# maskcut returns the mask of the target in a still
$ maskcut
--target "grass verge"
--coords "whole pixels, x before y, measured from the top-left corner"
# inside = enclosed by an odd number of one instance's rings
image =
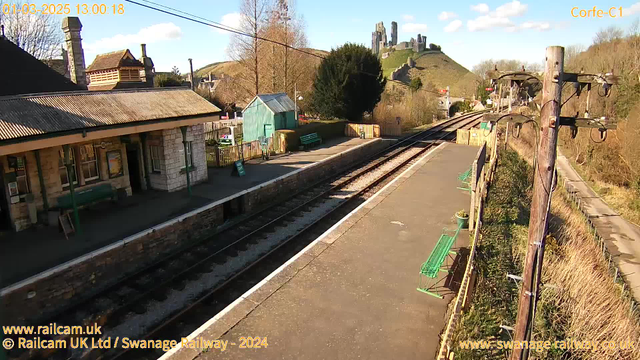
[[[568,202],[566,193],[560,186],[553,195],[543,271],[543,288],[537,310],[532,340],[553,342],[568,339],[597,342],[598,349],[553,347],[533,352],[531,358],[542,359],[640,359],[640,329],[637,314],[631,311],[628,300],[622,293],[620,285],[614,283],[607,264],[582,215]],[[527,240],[532,168],[514,152],[509,150],[501,153],[494,183],[490,187],[476,263],[478,280],[470,308],[463,315],[453,336],[455,359],[505,359],[509,353],[507,349],[462,349],[458,342],[466,340],[510,340],[510,334],[501,329],[500,325],[514,326],[519,290],[515,283],[506,277],[507,273],[520,275]],[[524,141],[514,146],[530,161],[531,148]],[[635,341],[635,348],[628,348],[627,341]],[[614,347],[603,346],[605,341],[615,343]]]

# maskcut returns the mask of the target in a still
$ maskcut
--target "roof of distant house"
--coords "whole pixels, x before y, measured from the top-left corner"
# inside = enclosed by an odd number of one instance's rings
[[[0,86],[0,96],[24,94],[57,91],[55,92],[80,90],[80,88],[74,83],[25,51],[3,36],[0,36],[0,68],[4,69],[2,76],[2,86]]]
[[[274,94],[259,94],[245,107],[243,111],[245,111],[254,103],[257,98],[263,103],[275,114],[292,111],[295,111],[295,105],[294,101],[290,99],[286,93],[278,93]]]
[[[22,138],[47,134],[62,134],[86,129],[125,126],[152,121],[174,120],[177,118],[210,116],[222,111],[191,90],[183,88],[165,89],[144,89],[95,92],[84,91],[80,92],[33,94],[25,96],[14,96],[0,97],[0,142]]]
[[[104,70],[114,69],[122,67],[145,67],[142,63],[134,57],[128,49],[121,50],[97,55],[93,62],[89,66],[86,70],[86,72],[91,72],[95,71]]]

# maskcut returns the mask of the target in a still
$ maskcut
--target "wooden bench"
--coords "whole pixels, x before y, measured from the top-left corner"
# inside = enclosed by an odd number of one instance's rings
[[[457,253],[451,249],[461,228],[459,225],[458,227],[453,235],[446,234],[447,230],[445,229],[443,234],[440,237],[436,245],[429,256],[426,262],[421,265],[419,286],[417,290],[442,299],[444,297],[436,291],[431,291],[437,283],[427,287],[422,286],[422,277],[424,276],[431,279],[435,279],[440,272],[444,272],[449,273],[449,270],[443,267],[444,262],[449,254],[457,255]]]
[[[463,187],[457,187],[457,189],[463,190],[471,192],[471,184],[472,168],[471,166],[468,170],[458,176],[458,180],[462,182],[463,183]]]
[[[100,200],[107,199],[117,200],[117,194],[110,184],[101,184],[96,186],[88,188],[81,188],[74,191],[75,198],[77,207],[78,206],[86,205]],[[63,210],[71,209],[73,205],[70,193],[57,198],[57,206]]]
[[[304,135],[300,137],[300,142],[303,147],[317,143],[321,144],[322,140],[320,136],[316,133],[309,133],[311,134]]]

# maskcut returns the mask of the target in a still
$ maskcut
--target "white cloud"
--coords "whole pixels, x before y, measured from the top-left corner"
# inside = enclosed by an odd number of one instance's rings
[[[239,13],[230,13],[222,16],[222,18],[220,22],[227,27],[229,27],[235,29],[239,29],[242,15]],[[230,34],[228,31],[217,29],[218,33]]]
[[[453,45],[458,46],[465,44],[462,42],[464,41],[458,40],[454,42]]]
[[[551,29],[551,24],[548,22],[533,22],[529,21],[521,24],[520,27],[522,29],[532,29],[540,31],[545,31]]]
[[[467,21],[467,26],[470,32],[471,31],[486,30],[495,27],[506,27],[513,26],[513,23],[507,18],[500,18],[487,15],[478,17],[474,20]]]
[[[133,45],[138,45],[142,43],[151,44],[164,41],[176,40],[181,38],[182,34],[181,28],[172,23],[160,23],[141,29],[137,34],[120,34],[107,38],[103,38],[92,43],[88,43],[84,47],[88,54],[96,54],[107,51],[111,51],[123,49]]]
[[[414,21],[415,19],[413,15],[404,15],[402,16],[404,21]]]
[[[455,32],[459,30],[462,25],[462,21],[460,20],[455,20],[451,22],[444,28],[445,33],[446,32]]]
[[[443,21],[456,18],[459,16],[457,14],[453,12],[448,12],[444,11],[440,13],[438,17],[439,20]]]
[[[499,17],[501,18],[513,16],[521,16],[526,13],[528,9],[528,5],[523,4],[516,0],[505,4],[498,7],[495,12],[495,17]]]
[[[639,2],[632,5],[628,8],[623,8],[623,13],[622,11],[623,16],[630,16],[636,13],[640,13],[640,2]]]
[[[471,5],[470,8],[473,12],[474,11],[481,13],[488,13],[489,11],[489,7],[488,5],[484,3],[482,3],[475,5]]]
[[[408,24],[403,24],[401,28],[403,32],[408,33],[416,33],[420,32],[423,33],[427,31],[427,25],[425,24],[411,23],[406,23]]]

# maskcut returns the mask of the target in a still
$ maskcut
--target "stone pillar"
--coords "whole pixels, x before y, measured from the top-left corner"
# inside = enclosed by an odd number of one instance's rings
[[[64,17],[62,25],[62,29],[65,35],[65,39],[68,51],[68,58],[70,77],[72,81],[82,88],[86,89],[87,85],[85,69],[85,62],[80,33],[82,28],[82,25],[78,17]]]

